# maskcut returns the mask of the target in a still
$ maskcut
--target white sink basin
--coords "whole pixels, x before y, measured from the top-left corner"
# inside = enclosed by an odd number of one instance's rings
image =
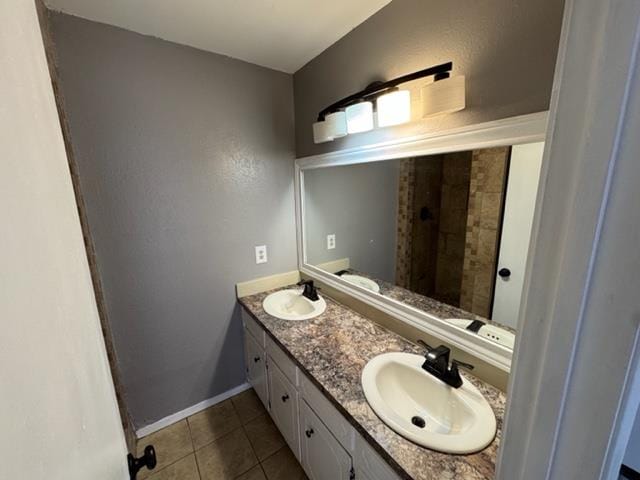
[[[486,400],[476,387],[466,380],[460,388],[454,389],[421,368],[425,357],[407,353],[388,353],[375,357],[369,361],[362,372],[362,384],[366,398],[372,408],[382,421],[399,434],[417,444],[441,452],[456,454],[468,454],[482,450],[493,441],[496,431],[496,421],[493,411]]]
[[[323,313],[326,308],[326,301],[321,297],[316,301],[312,301],[302,295],[303,289],[288,289],[272,293],[265,298],[263,302],[263,308],[268,314],[281,319],[288,320],[307,320],[315,317]]]
[[[380,288],[378,284],[374,281],[368,278],[362,276],[350,274],[344,274],[340,277],[348,282],[354,284],[372,291],[376,293],[380,293]]]

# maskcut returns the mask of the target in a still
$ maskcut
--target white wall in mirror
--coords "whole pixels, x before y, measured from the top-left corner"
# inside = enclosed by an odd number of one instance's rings
[[[297,160],[296,168],[300,268],[302,272],[352,295],[496,366],[508,371],[513,347],[533,212],[538,184],[547,116],[544,112],[427,136]],[[509,270],[510,275],[499,275],[498,270]]]

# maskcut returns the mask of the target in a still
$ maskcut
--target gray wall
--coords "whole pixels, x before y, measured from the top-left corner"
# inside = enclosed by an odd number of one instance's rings
[[[137,428],[244,383],[240,318],[235,300],[234,283],[296,268],[293,187],[294,130],[291,76],[224,57],[61,14],[51,17],[62,87],[91,228],[93,234],[128,405]],[[270,263],[255,266],[253,246],[267,244]]]
[[[304,178],[305,190],[305,218],[307,253],[307,260],[311,265],[349,257],[351,267],[380,279],[392,282],[395,280],[395,258],[397,218],[399,161],[384,161],[357,165],[324,168],[307,171]],[[332,233],[336,233],[336,248],[331,250],[326,249],[326,236]]]
[[[447,0],[394,0],[294,74],[296,121],[296,152],[299,157],[395,138],[399,136],[444,129],[540,111],[548,109],[560,30],[563,5],[563,0]],[[454,74],[464,74],[467,80],[467,110],[453,114],[440,116],[420,122],[348,136],[329,143],[313,145],[312,125],[321,109],[345,96],[363,88],[372,81],[389,79],[450,60],[454,62]]]

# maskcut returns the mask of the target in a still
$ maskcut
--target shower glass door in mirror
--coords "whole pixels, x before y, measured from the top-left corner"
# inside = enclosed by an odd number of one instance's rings
[[[534,143],[426,156],[311,169],[304,172],[304,235],[306,263],[312,265],[377,294],[399,301],[509,348],[513,348],[540,173],[543,143]]]

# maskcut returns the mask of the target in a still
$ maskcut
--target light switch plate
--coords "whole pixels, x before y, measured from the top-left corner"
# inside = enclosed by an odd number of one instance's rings
[[[327,248],[328,250],[335,249],[336,245],[336,235],[334,234],[331,234],[327,235]]]
[[[255,254],[256,264],[260,264],[267,263],[267,249],[266,245],[263,245],[259,246],[255,246]]]

